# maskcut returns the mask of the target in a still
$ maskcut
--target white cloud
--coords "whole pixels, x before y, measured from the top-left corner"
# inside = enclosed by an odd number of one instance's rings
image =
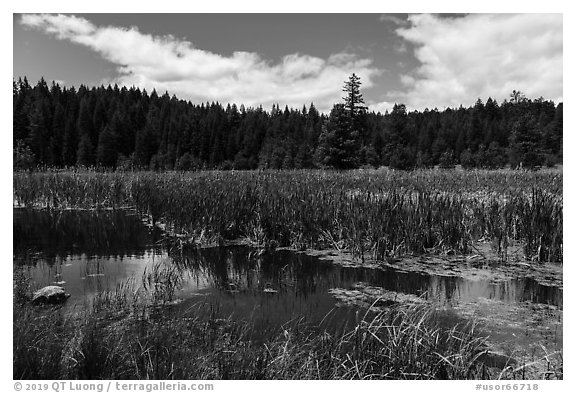
[[[340,101],[343,83],[353,71],[362,78],[364,89],[373,86],[373,78],[381,72],[371,65],[371,60],[358,58],[354,55],[346,53],[334,54],[326,59],[300,54],[288,54],[277,65],[261,58],[257,53],[235,52],[229,57],[194,47],[192,43],[172,36],[159,37],[142,33],[135,27],[127,29],[113,26],[99,27],[83,18],[66,15],[23,15],[21,23],[52,35],[61,40],[67,40],[90,48],[107,60],[118,65],[119,76],[113,82],[123,85],[134,85],[148,89],[156,88],[160,92],[166,91],[194,102],[217,101],[224,103],[233,102],[250,106],[262,105],[268,109],[274,103],[296,107],[313,102],[319,110],[329,111],[333,103]]]
[[[563,66],[563,51],[562,14],[476,14],[455,18],[442,18],[431,15],[422,14],[409,16],[410,27],[397,29],[397,34],[416,46],[415,56],[422,64],[413,74],[400,77],[407,90],[400,96],[411,110],[437,107],[441,109],[447,106],[472,105],[478,97],[485,101],[489,96],[500,101],[508,97],[513,89],[522,91],[530,98],[542,97],[557,101],[562,100]]]
[[[394,102],[384,101],[380,101],[382,102],[368,102],[367,106],[369,111],[373,111],[377,113],[379,112],[383,114],[385,114],[386,111],[391,112],[395,104]]]

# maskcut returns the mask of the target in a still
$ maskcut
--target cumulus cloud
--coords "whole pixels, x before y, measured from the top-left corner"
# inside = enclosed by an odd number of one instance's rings
[[[257,53],[235,51],[230,57],[197,48],[190,42],[171,36],[154,36],[140,32],[136,27],[126,28],[111,26],[97,26],[86,19],[70,15],[34,14],[22,16],[21,24],[52,35],[61,40],[66,40],[90,48],[112,63],[118,65],[118,76],[113,82],[126,86],[136,85],[150,90],[154,88],[160,92],[166,91],[194,102],[216,101],[243,104],[249,106],[262,105],[269,108],[273,103],[297,107],[313,102],[319,110],[329,111],[333,103],[340,101],[343,83],[353,71],[362,78],[364,89],[373,86],[373,78],[381,72],[373,66],[370,59],[363,59],[348,53],[337,53],[325,59],[297,53],[284,56],[281,61],[275,64],[260,57]]]
[[[563,66],[563,53],[562,14],[476,14],[453,18],[441,18],[437,16],[423,14],[409,16],[410,27],[396,29],[397,34],[416,46],[415,55],[421,64],[413,73],[401,76],[401,80],[406,90],[400,95],[410,109],[419,109],[473,104],[478,97],[485,100],[489,97],[502,101],[515,89],[523,92],[529,97],[543,97],[557,102],[562,100]]]

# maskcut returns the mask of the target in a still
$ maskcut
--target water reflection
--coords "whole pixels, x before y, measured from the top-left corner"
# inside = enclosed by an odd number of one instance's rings
[[[134,213],[123,211],[58,211],[23,209],[13,209],[13,237],[14,253],[18,256],[27,256],[31,258],[38,253],[42,254],[43,260],[48,263],[57,263],[56,257],[74,254],[122,256],[129,255],[143,255],[160,237],[160,231],[151,231],[143,225],[139,217]]]
[[[345,307],[334,312],[338,301],[328,292],[332,288],[352,289],[359,283],[402,293],[417,295],[440,304],[456,305],[484,298],[510,303],[525,301],[562,306],[562,289],[540,285],[530,278],[495,282],[483,280],[473,281],[457,277],[384,269],[339,266],[304,254],[282,251],[260,255],[255,249],[238,246],[188,250],[184,252],[170,252],[157,245],[160,235],[143,225],[136,215],[122,211],[89,212],[83,211],[52,212],[35,210],[14,209],[14,262],[27,266],[28,273],[37,287],[60,282],[72,296],[67,303],[69,307],[81,305],[100,291],[114,288],[126,279],[134,279],[137,284],[146,269],[157,263],[176,264],[183,276],[183,284],[176,296],[184,300],[180,307],[191,307],[200,302],[210,302],[229,315],[261,321],[262,325],[277,324],[304,316],[312,322],[319,321],[331,312],[338,314],[341,321],[348,321],[354,311]]]

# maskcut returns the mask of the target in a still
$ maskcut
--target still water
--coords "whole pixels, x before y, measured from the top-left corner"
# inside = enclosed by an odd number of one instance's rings
[[[179,307],[192,307],[199,303],[210,303],[225,314],[234,318],[254,320],[263,326],[275,326],[303,317],[309,322],[319,322],[328,315],[342,323],[350,322],[355,312],[355,306],[343,306],[329,290],[337,288],[354,290],[358,285],[382,288],[403,294],[417,295],[433,304],[455,309],[480,299],[494,301],[498,304],[534,304],[562,306],[562,290],[555,287],[543,286],[530,279],[512,279],[502,282],[474,281],[461,278],[420,273],[342,266],[300,253],[280,251],[260,255],[253,249],[242,246],[220,247],[171,252],[164,248],[160,231],[146,227],[135,213],[124,211],[69,211],[51,212],[44,210],[14,209],[13,229],[14,237],[14,263],[22,266],[31,279],[33,287],[58,284],[71,294],[65,308],[85,307],[99,291],[112,290],[123,281],[132,280],[138,286],[145,271],[157,264],[177,266],[182,275],[182,284],[175,295],[181,300]]]

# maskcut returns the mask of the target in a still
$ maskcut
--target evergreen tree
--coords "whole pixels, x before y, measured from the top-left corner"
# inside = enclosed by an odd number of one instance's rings
[[[148,168],[151,162],[152,157],[155,156],[158,151],[158,137],[160,126],[159,112],[157,107],[153,106],[149,112],[147,118],[144,128],[138,131],[136,135],[135,146],[135,164],[142,168]]]
[[[71,166],[75,165],[77,161],[78,139],[76,124],[76,120],[74,116],[73,111],[69,111],[66,118],[63,143],[62,150],[62,161],[63,165],[67,166]]]
[[[385,163],[388,164],[391,168],[404,170],[411,169],[416,165],[416,157],[414,153],[408,146],[408,117],[405,105],[401,104],[395,104],[390,115],[390,127],[388,137],[385,146]]]
[[[18,82],[13,84],[13,134],[14,138],[13,141],[16,146],[17,141],[27,139],[29,131],[29,119],[28,115],[30,111],[30,87],[25,77],[23,82],[23,80],[19,78]]]
[[[34,154],[36,162],[46,164],[48,157],[49,134],[50,134],[46,112],[46,105],[44,100],[37,102],[29,117],[29,131],[27,140],[33,154]]]
[[[345,97],[343,97],[345,110],[350,119],[349,121],[350,125],[350,132],[355,134],[353,138],[358,139],[358,146],[359,152],[367,141],[365,141],[366,133],[366,112],[367,108],[364,104],[364,100],[360,90],[361,83],[360,78],[353,73],[343,87],[343,91],[347,93]],[[362,164],[366,162],[359,162]]]
[[[544,130],[543,137],[543,141],[544,147],[548,154],[562,158],[563,127],[563,104],[561,103],[556,107],[552,121],[546,125],[541,126]]]
[[[362,95],[360,92],[360,88],[361,84],[360,79],[354,72],[345,83],[343,91],[347,93],[345,97],[343,97],[344,103],[344,107],[347,112],[351,118],[355,118],[365,112],[367,108],[364,104],[364,100]]]
[[[77,165],[80,166],[88,167],[93,165],[95,160],[94,153],[94,148],[92,144],[90,136],[87,134],[82,134],[78,145],[77,158]]]
[[[94,129],[90,107],[89,98],[85,98],[81,100],[77,123],[78,134],[80,138],[77,155],[77,164],[83,166],[91,166],[95,164],[95,148],[92,139],[93,139]]]
[[[541,134],[538,131],[537,121],[532,114],[525,114],[515,122],[510,140],[510,158],[511,164],[515,167],[519,167],[533,169],[542,165],[544,158],[542,148]]]
[[[93,129],[99,132],[104,129],[107,122],[106,116],[107,117],[105,105],[103,96],[97,100],[95,107],[94,112],[92,119],[92,123]]]
[[[346,169],[354,168],[358,166],[357,158],[358,146],[357,136],[350,132],[350,117],[347,113],[343,104],[336,104],[332,110],[327,124],[320,136],[319,145],[316,154],[316,161],[318,165],[323,168]]]
[[[52,122],[52,130],[49,145],[49,153],[48,164],[51,166],[62,167],[62,152],[63,140],[65,132],[65,125],[66,121],[64,108],[59,102],[56,105]]]
[[[97,148],[97,163],[103,167],[116,168],[118,157],[118,135],[122,132],[123,126],[122,115],[120,111],[116,111],[113,116],[111,123],[104,127],[99,136],[99,140]]]
[[[296,155],[294,159],[294,168],[299,169],[311,168],[313,165],[313,156],[311,152],[311,148],[306,144],[300,144]]]

